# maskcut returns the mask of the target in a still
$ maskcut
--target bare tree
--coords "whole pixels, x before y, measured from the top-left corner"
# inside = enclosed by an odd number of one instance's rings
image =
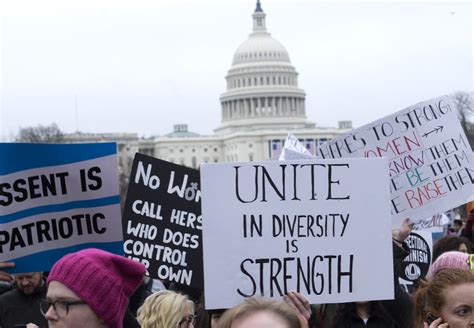
[[[56,124],[52,122],[52,124],[45,126],[41,125],[30,127],[20,128],[18,136],[16,137],[16,141],[20,142],[39,143],[59,143],[64,141],[64,134]]]
[[[471,123],[470,119],[474,113],[474,100],[472,94],[473,93],[463,92],[460,91],[453,94],[453,99],[458,111],[458,115],[461,125],[472,148],[474,144],[474,128],[473,123]]]

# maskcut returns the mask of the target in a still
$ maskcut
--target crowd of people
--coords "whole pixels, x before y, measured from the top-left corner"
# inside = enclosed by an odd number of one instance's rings
[[[410,253],[405,241],[412,227],[406,219],[401,228],[393,231],[394,276],[395,298],[391,300],[334,304],[310,304],[304,296],[296,292],[289,292],[280,300],[268,300],[261,298],[250,298],[234,308],[205,310],[202,294],[185,287],[159,284],[157,288],[153,288],[153,280],[145,276],[146,270],[142,264],[122,256],[95,249],[87,249],[66,255],[56,262],[50,272],[44,275],[38,272],[11,275],[6,271],[15,264],[6,262],[0,264],[1,293],[0,298],[0,328],[22,327],[33,328],[37,327],[144,328],[315,328],[325,327],[336,328],[369,327],[417,328],[474,327],[474,255],[470,255],[472,236],[448,235],[438,240],[434,246],[433,262],[427,277],[418,283],[416,291],[410,295],[398,284],[402,260]],[[474,219],[474,211],[469,218]]]

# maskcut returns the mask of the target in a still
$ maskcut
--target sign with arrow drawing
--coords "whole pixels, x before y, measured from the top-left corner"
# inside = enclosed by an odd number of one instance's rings
[[[434,129],[430,131],[423,134],[422,137],[423,137],[427,138],[430,134],[435,133],[442,132],[443,128],[443,126],[439,126]]]
[[[338,137],[320,146],[318,152],[319,156],[325,158],[364,157],[389,157],[392,222],[393,226],[399,226],[403,219],[408,217],[415,222],[466,203],[474,193],[474,159],[470,146],[457,117],[457,110],[450,97],[443,96],[414,105]]]

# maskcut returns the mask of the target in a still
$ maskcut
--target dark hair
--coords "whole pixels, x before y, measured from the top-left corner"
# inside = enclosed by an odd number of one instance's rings
[[[345,327],[351,327],[351,322],[353,321],[353,317],[357,315],[356,306],[356,302],[352,302],[350,303],[341,303],[337,304],[335,315],[332,319],[330,327],[334,328]],[[385,322],[390,322],[395,324],[394,320],[379,301],[371,301],[369,305],[369,313],[370,317],[377,317],[381,318]]]
[[[467,247],[468,253],[471,253],[471,244],[469,240],[465,237],[451,236],[444,236],[435,242],[433,249],[433,256],[432,263],[442,254],[449,251],[456,251],[459,249],[460,245],[465,244]]]
[[[463,223],[461,219],[454,219],[453,221],[453,225],[456,224],[462,226]]]
[[[446,268],[441,270],[435,275],[433,276],[432,280],[423,284],[417,291],[414,296],[414,327],[422,327],[424,322],[429,314],[432,314],[436,316],[440,316],[441,308],[445,305],[444,292],[447,288],[467,283],[474,283],[474,272],[469,270],[457,268]]]

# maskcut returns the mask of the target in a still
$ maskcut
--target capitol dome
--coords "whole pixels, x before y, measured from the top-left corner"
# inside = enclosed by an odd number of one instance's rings
[[[256,34],[251,34],[249,38],[239,46],[234,55],[232,65],[255,62],[268,61],[277,61],[290,62],[288,53],[281,43],[271,37],[270,33],[260,33]]]
[[[216,133],[228,133],[238,130],[253,130],[261,128],[269,128],[280,129],[286,126],[299,127],[306,127],[314,125],[306,121],[305,108],[305,92],[299,88],[297,80],[298,74],[296,69],[292,66],[288,52],[282,44],[276,40],[267,32],[265,19],[266,15],[263,11],[259,0],[257,0],[256,8],[252,16],[253,22],[253,30],[249,36],[237,49],[234,54],[232,64],[226,77],[227,89],[220,97],[222,113],[222,125],[216,129]]]

